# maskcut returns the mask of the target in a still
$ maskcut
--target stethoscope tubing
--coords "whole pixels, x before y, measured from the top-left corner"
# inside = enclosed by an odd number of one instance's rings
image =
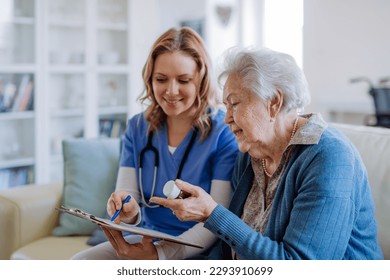
[[[146,201],[143,188],[142,179],[143,158],[145,153],[148,151],[153,151],[155,158],[153,180],[151,192],[151,198],[154,194],[156,184],[156,180],[159,163],[159,154],[157,148],[153,146],[152,141],[153,136],[153,132],[149,132],[148,139],[146,146],[141,150],[139,157],[139,171],[138,178],[142,201],[142,205],[143,205],[149,208],[156,208],[161,206],[159,205],[152,205]],[[187,146],[179,167],[176,178],[177,179],[181,178],[181,173],[190,151],[195,141],[198,129],[194,128],[189,144]]]
[[[152,205],[147,202],[146,201],[144,194],[142,182],[142,169],[140,166],[139,171],[139,182],[141,195],[142,199],[142,204],[140,205],[143,205],[149,208],[156,208],[161,206],[159,205]],[[153,181],[151,193],[151,196],[153,196],[156,183],[156,179],[157,175],[158,166],[155,165],[154,170]]]

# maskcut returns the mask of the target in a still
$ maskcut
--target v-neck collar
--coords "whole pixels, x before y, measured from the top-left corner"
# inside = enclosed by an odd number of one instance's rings
[[[188,144],[189,144],[193,132],[193,128],[189,130],[184,138],[176,148],[174,153],[172,155],[169,151],[168,146],[168,136],[167,125],[168,124],[164,123],[163,128],[163,141],[164,151],[173,159],[177,160],[177,159],[181,160],[182,156],[183,156]]]

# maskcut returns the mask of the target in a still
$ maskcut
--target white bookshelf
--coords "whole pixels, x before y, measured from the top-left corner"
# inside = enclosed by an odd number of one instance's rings
[[[89,138],[106,137],[118,137],[118,134],[108,133],[101,135],[101,124],[105,123],[107,128],[110,120],[118,133],[118,122],[125,123],[132,111],[130,101],[135,99],[131,96],[132,86],[130,44],[130,0],[0,0],[0,67],[0,103],[4,95],[4,87],[7,86],[9,92],[13,92],[16,101],[18,95],[27,90],[21,81],[28,80],[33,84],[32,93],[33,99],[30,107],[24,110],[17,110],[20,106],[0,107],[0,189],[12,186],[4,181],[19,173],[28,173],[26,183],[42,183],[62,180],[63,173],[62,150],[62,139],[81,137]],[[19,172],[22,168],[28,171]]]
[[[143,109],[136,101],[143,88],[141,72],[150,49],[156,38],[169,28],[174,26],[179,27],[184,21],[193,20],[204,23],[204,38],[213,60],[218,56],[220,50],[239,43],[239,39],[237,26],[246,27],[238,22],[241,0],[202,0],[196,1],[182,0],[0,0],[0,93],[2,81],[8,81],[11,75],[19,79],[26,74],[30,75],[34,83],[33,92],[33,107],[27,111],[0,112],[0,189],[4,178],[1,171],[28,167],[28,179],[35,183],[45,183],[62,180],[63,166],[61,151],[62,139],[81,136],[86,138],[109,137],[113,136],[100,128],[113,126],[118,131],[118,121],[122,122]],[[216,6],[229,4],[234,10],[234,15],[228,26],[223,26],[217,21]]]

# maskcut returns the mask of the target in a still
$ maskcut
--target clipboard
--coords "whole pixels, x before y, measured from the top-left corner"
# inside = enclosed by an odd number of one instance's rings
[[[113,222],[108,219],[97,217],[91,214],[85,212],[77,208],[67,208],[63,206],[54,208],[57,210],[92,222],[104,227],[106,227],[121,231],[129,232],[131,233],[167,241],[203,249],[203,246],[184,239],[179,237],[168,234],[154,230],[143,228],[137,226],[124,223],[117,224]]]

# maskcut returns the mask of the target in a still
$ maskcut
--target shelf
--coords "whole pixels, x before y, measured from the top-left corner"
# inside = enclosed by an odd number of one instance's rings
[[[28,166],[29,180],[33,177],[34,183],[46,183],[59,180],[63,174],[62,141],[66,139],[83,137],[94,138],[103,137],[99,125],[112,123],[111,133],[105,133],[110,137],[119,137],[129,116],[132,105],[129,101],[133,91],[129,88],[132,67],[129,60],[130,26],[130,0],[7,0],[6,5],[0,0],[1,13],[0,24],[0,97],[5,85],[12,86],[7,92],[9,96],[5,107],[0,101],[0,107],[4,111],[23,108],[19,99],[15,98],[21,92],[27,92],[31,85],[24,91],[20,85],[25,85],[27,73],[33,85],[32,95],[24,95],[26,100],[31,100],[28,112],[0,112],[0,131],[7,131],[0,138],[0,166],[2,178],[26,173],[23,167]],[[15,103],[22,106],[11,106],[11,100],[19,100]]]
[[[96,70],[98,73],[105,74],[128,74],[130,71],[130,69],[128,65],[124,64],[118,64],[114,65],[99,65]]]
[[[83,109],[81,107],[80,109],[76,108],[75,109],[71,109],[53,110],[53,112],[51,114],[52,117],[55,118],[79,117],[83,117],[83,116],[85,113]]]
[[[51,20],[49,24],[50,24],[51,27],[57,27],[74,28],[83,28],[85,27],[85,23],[82,21],[75,21],[67,20],[69,21],[63,20]]]
[[[28,64],[22,63],[16,64],[2,63],[0,66],[0,73],[6,74],[7,73],[32,73],[36,71],[37,69],[36,65],[34,64]]]
[[[15,17],[13,18],[8,19],[10,20],[5,20],[2,18],[0,18],[0,24],[12,24],[29,25],[34,25],[35,23],[35,19],[30,17]]]
[[[88,69],[86,65],[71,65],[67,64],[59,65],[53,65],[53,64],[49,66],[49,71],[52,73],[56,74],[69,73],[69,74],[74,73],[85,73]]]
[[[32,119],[36,116],[35,115],[34,111],[27,111],[23,112],[6,112],[0,113],[0,121],[11,120],[17,120]]]
[[[35,164],[34,158],[28,157],[26,158],[22,158],[10,160],[0,160],[0,169],[11,168],[21,167],[26,166],[31,166]]]
[[[98,25],[98,29],[102,30],[111,31],[125,31],[129,28],[128,27],[127,23],[113,23],[107,22],[109,23],[103,23]]]
[[[127,112],[127,107],[125,106],[119,106],[117,107],[100,107],[99,110],[99,114],[100,116],[109,115],[115,115],[126,114]]]

